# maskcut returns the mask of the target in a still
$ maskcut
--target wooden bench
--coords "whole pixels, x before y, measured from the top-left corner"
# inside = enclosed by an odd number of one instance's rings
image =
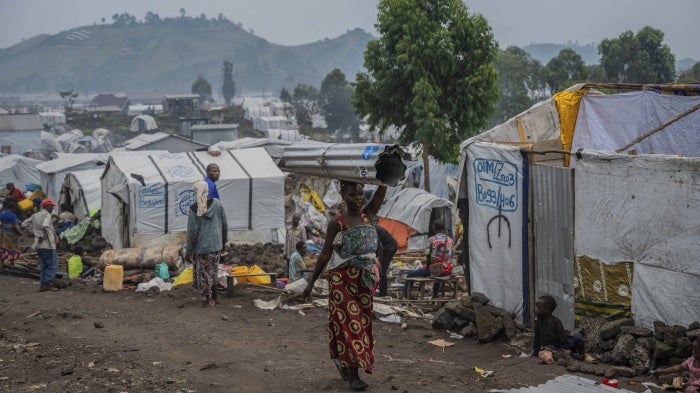
[[[421,295],[425,289],[426,284],[442,283],[439,292],[441,297],[445,297],[446,288],[447,284],[451,285],[452,295],[453,300],[457,298],[457,286],[461,276],[439,276],[435,277],[410,277],[405,279],[408,285],[407,290],[407,299],[412,299],[413,288],[415,283],[418,283],[418,290]]]
[[[253,277],[268,276],[270,279],[270,286],[276,287],[277,277],[277,273],[248,273],[244,274],[235,274],[226,276],[227,288],[227,292],[229,297],[233,297],[234,278],[245,277]]]

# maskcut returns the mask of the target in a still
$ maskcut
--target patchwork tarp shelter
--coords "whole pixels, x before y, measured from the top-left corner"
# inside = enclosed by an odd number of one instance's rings
[[[0,187],[4,187],[8,183],[14,183],[17,188],[23,190],[26,184],[30,183],[35,184],[40,184],[40,174],[36,167],[37,164],[42,163],[41,161],[15,154],[0,157]]]
[[[104,170],[104,168],[71,172],[67,174],[63,183],[59,202],[62,206],[66,206],[76,217],[79,221],[89,216],[91,211],[98,210],[101,208],[102,197],[101,192],[102,191],[100,178]]]
[[[102,235],[114,248],[139,247],[184,243],[186,238],[186,227],[189,208],[194,201],[193,182],[204,179],[207,164],[217,163],[222,173],[216,185],[228,218],[229,242],[249,243],[266,242],[276,242],[283,237],[284,225],[284,181],[285,177],[262,148],[252,148],[215,152],[168,153],[130,158],[117,155],[110,157],[101,179],[102,187]]]
[[[385,201],[377,214],[380,218],[379,224],[393,235],[399,246],[399,250],[410,249],[424,249],[432,221],[439,218],[446,220],[446,227],[451,228],[450,222],[452,202],[434,195],[422,189],[414,188],[406,188],[397,192],[391,197]]]
[[[700,188],[700,100],[698,96],[666,95],[657,92],[690,92],[694,89],[671,89],[640,85],[617,85],[613,87],[640,90],[628,93],[603,95],[593,89],[607,85],[577,85],[535,106],[493,129],[463,142],[457,205],[465,225],[465,246],[472,290],[485,293],[494,305],[512,311],[527,324],[532,318],[534,300],[545,293],[553,295],[559,304],[555,312],[567,329],[586,316],[622,317],[631,316],[638,325],[650,327],[656,319],[671,324],[689,325],[700,312],[694,289],[700,287],[700,231],[698,215]]]

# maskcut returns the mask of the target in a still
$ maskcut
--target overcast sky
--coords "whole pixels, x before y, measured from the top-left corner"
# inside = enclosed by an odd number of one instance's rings
[[[101,22],[103,17],[110,23],[112,14],[127,12],[142,20],[147,11],[153,11],[163,17],[178,16],[180,8],[185,8],[187,16],[195,16],[205,13],[209,19],[220,13],[271,42],[286,45],[293,45],[312,42],[328,37],[332,38],[357,27],[375,34],[377,0],[108,0],[0,0],[0,48],[5,48],[42,33],[55,34],[72,28]],[[613,38],[627,30],[637,31],[644,26],[649,25],[665,32],[665,40],[678,60],[689,57],[700,60],[700,45],[697,40],[700,35],[700,0],[464,0],[471,11],[483,14],[488,20],[501,47],[512,45],[524,46],[530,43],[563,43],[570,41],[582,44],[596,44],[604,38]]]

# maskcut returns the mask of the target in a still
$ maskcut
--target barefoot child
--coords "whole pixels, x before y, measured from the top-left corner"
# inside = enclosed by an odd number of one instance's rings
[[[653,376],[657,376],[661,374],[678,373],[684,370],[687,370],[689,374],[689,378],[688,383],[684,385],[684,393],[700,393],[700,337],[696,337],[693,342],[692,355],[685,361],[681,364],[662,369],[654,370],[649,373]]]
[[[532,356],[539,356],[541,363],[546,364],[550,364],[554,362],[553,351],[561,349],[570,349],[573,356],[581,356],[584,352],[584,343],[583,336],[579,333],[573,334],[567,334],[560,320],[552,314],[557,305],[555,299],[549,295],[543,295],[537,301],[535,307],[536,320],[534,331],[535,336]]]

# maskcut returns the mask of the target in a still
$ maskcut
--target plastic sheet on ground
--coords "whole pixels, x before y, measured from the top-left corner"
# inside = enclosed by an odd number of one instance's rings
[[[260,299],[254,299],[253,302],[254,306],[259,309],[266,310],[274,310],[282,306],[282,301],[281,297],[275,298],[277,299],[267,301]]]
[[[173,289],[174,284],[166,283],[161,277],[157,277],[153,279],[146,283],[140,283],[137,287],[136,292],[145,292],[149,290],[154,287],[159,288],[159,291],[164,291]]]
[[[193,269],[191,266],[184,269],[173,281],[173,285],[177,286],[178,285],[188,284],[193,282]]]
[[[92,222],[95,228],[98,229],[100,228],[99,221],[92,221],[87,219],[81,221],[76,225],[68,229],[61,233],[60,238],[68,240],[66,241],[71,245],[75,244],[82,239],[85,235]]]
[[[285,286],[285,289],[289,294],[294,295],[301,295],[306,287],[307,283],[306,279],[302,278],[300,279],[290,283]]]

